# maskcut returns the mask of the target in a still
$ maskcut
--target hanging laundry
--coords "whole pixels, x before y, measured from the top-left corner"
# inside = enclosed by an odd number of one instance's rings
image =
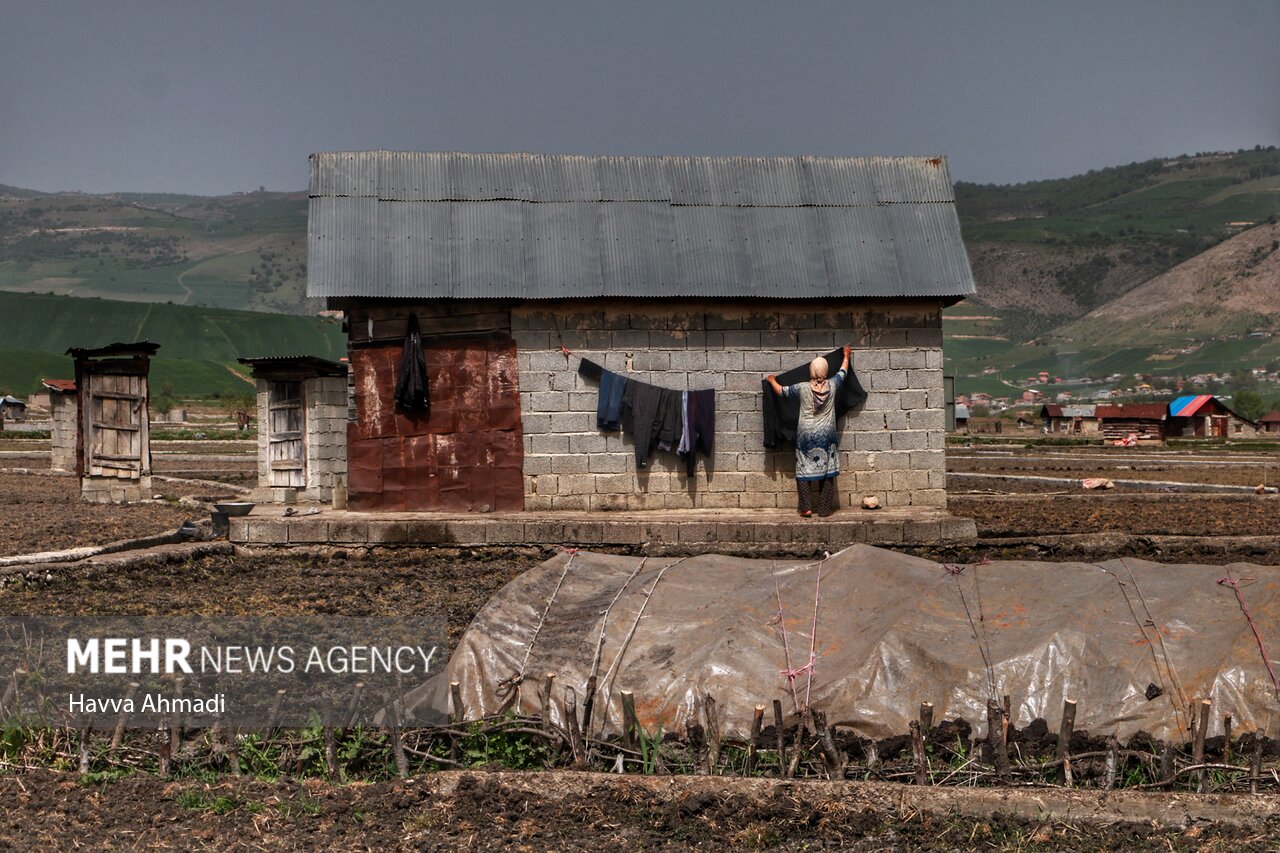
[[[585,378],[597,380],[600,384],[597,407],[597,426],[601,429],[615,432],[621,430],[621,407],[623,395],[628,383],[627,378],[606,369],[588,359],[582,358],[577,373]]]
[[[763,409],[763,446],[772,450],[784,444],[795,442],[799,413],[800,399],[796,396],[781,396],[774,393],[766,380],[762,379]],[[866,401],[867,395],[851,368],[837,393],[835,404],[835,414],[837,418],[849,411],[860,406]],[[783,387],[809,381],[809,364],[804,364],[776,376],[777,380]],[[839,370],[843,362],[843,352],[841,348],[823,356],[829,364],[829,375],[834,376]]]
[[[633,437],[637,469],[647,468],[652,449],[656,446],[666,445],[666,449],[672,449],[678,444],[682,427],[681,392],[652,385],[634,380],[629,380],[623,393],[621,419],[623,431]]]
[[[415,314],[410,313],[408,320],[400,367],[395,389],[396,407],[411,412],[418,411],[429,414],[430,408],[427,374],[418,321]]]
[[[684,459],[688,476],[694,476],[696,468],[696,453],[700,452],[706,457],[711,457],[713,450],[715,423],[715,389],[700,389],[693,391],[683,392],[684,404],[684,413],[680,452]]]

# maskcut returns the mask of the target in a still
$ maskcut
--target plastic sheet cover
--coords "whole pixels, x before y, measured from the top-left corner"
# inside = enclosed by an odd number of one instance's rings
[[[1276,687],[1266,659],[1280,649],[1280,567],[1175,565],[1124,558],[1095,564],[1018,561],[948,565],[868,546],[855,546],[819,561],[777,561],[706,555],[679,559],[564,552],[510,582],[477,614],[451,659],[446,674],[410,698],[447,708],[446,681],[459,681],[468,718],[498,712],[511,700],[524,713],[540,713],[539,691],[547,672],[556,672],[552,717],[561,724],[564,689],[573,688],[580,709],[589,675],[598,676],[591,732],[620,730],[619,690],[632,690],[641,724],[648,730],[681,731],[698,701],[708,693],[715,698],[726,736],[745,737],[756,705],[780,700],[790,719],[805,706],[825,711],[828,720],[872,739],[905,734],[922,701],[935,703],[934,720],[962,717],[984,731],[987,699],[1011,696],[1013,724],[1021,727],[1040,717],[1056,727],[1065,697],[1077,701],[1076,729],[1125,739],[1142,730],[1159,739],[1187,739],[1188,704],[1209,697],[1216,717],[1231,713],[1240,732],[1267,725],[1277,709]]]

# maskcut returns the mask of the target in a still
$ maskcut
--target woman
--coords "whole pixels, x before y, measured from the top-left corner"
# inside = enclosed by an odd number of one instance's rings
[[[839,436],[836,423],[835,400],[846,377],[849,366],[851,347],[847,345],[843,349],[843,363],[835,377],[828,379],[829,365],[824,357],[815,358],[810,364],[810,381],[784,387],[778,383],[775,374],[766,377],[776,394],[783,396],[798,396],[800,403],[796,439],[796,476],[800,515],[805,518],[812,516],[812,489],[816,483],[818,490],[818,515],[825,518],[835,511],[835,482],[839,472]]]

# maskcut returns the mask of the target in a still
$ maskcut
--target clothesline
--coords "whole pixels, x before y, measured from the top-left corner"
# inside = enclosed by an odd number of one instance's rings
[[[580,361],[586,360],[584,357],[574,352],[562,344],[558,346],[559,351],[566,357],[566,367],[568,366],[570,357],[576,358]],[[620,373],[617,371],[609,370],[616,375],[629,378],[629,373]],[[673,390],[689,391],[700,390],[715,390],[713,389],[670,389]],[[607,370],[609,369],[600,364],[601,370]],[[639,380],[629,380],[632,381],[641,381]]]

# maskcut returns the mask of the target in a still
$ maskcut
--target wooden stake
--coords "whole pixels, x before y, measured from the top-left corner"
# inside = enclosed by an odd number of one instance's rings
[[[1251,762],[1250,777],[1250,794],[1258,794],[1258,780],[1261,775],[1264,747],[1267,739],[1262,728],[1255,731],[1255,740]]]
[[[994,699],[989,699],[987,705],[987,712],[988,730],[987,739],[992,752],[994,766],[1001,781],[1008,781],[1011,772],[1004,733],[1003,711],[1001,703]]]
[[[705,732],[699,721],[702,713],[702,705],[701,700],[695,698],[693,707],[685,723],[686,737],[693,751],[695,759],[695,773],[699,775],[705,775],[709,772],[706,759]]]
[[[339,772],[336,748],[336,740],[333,727],[326,725],[323,729],[323,735],[324,751],[327,771],[331,780],[337,781],[339,778]]]
[[[1119,743],[1114,735],[1107,739],[1107,753],[1105,765],[1104,777],[1102,783],[1102,789],[1107,790],[1112,789],[1115,785],[1118,769],[1118,755]]]
[[[459,682],[450,682],[451,713],[450,722],[457,724],[465,722],[466,718],[466,711],[464,706]]]
[[[845,773],[846,757],[836,746],[832,732],[827,726],[825,713],[814,710],[812,715],[819,740],[820,748],[823,754],[825,767],[829,778],[833,780],[843,780]]]
[[[348,706],[348,710],[344,727],[344,733],[355,725],[363,692],[365,686],[363,682],[357,682],[354,686],[352,696]]]
[[[275,697],[269,717],[266,732],[266,737],[267,741],[272,740],[277,730],[282,706],[286,693],[285,689],[281,688],[276,691]]]
[[[585,738],[591,738],[591,730],[592,716],[597,685],[597,679],[594,674],[588,677],[583,704],[582,723],[582,730]]]
[[[120,747],[129,714],[124,708],[132,705],[132,701],[140,685],[136,682],[130,682],[127,688],[124,701],[117,719],[110,744],[110,750],[113,754]]]
[[[721,735],[716,700],[709,693],[705,698],[703,707],[705,722],[706,741],[708,748],[708,772],[712,775],[716,775],[720,759],[721,743]]]
[[[772,703],[773,707],[776,747],[779,765],[779,776],[785,779],[788,775],[787,770],[788,766],[785,742],[784,723],[780,700],[775,699]]]
[[[764,705],[756,705],[754,710],[747,755],[744,767],[744,776],[751,776],[754,770],[761,737],[764,712]]]
[[[1061,762],[1064,782],[1069,788],[1074,783],[1069,750],[1071,740],[1074,730],[1074,723],[1076,712],[1076,701],[1064,698],[1062,717],[1058,739],[1056,758]]]
[[[618,692],[623,715],[623,722],[622,741],[624,748],[631,750],[637,750],[639,743],[640,727],[636,713],[633,692],[624,690]]]
[[[1011,722],[1011,696],[1006,694],[1002,698],[1003,737],[1007,746],[1009,729]]]
[[[1232,764],[1232,754],[1233,718],[1231,714],[1226,714],[1223,718],[1223,724],[1225,740],[1223,763],[1228,764]]]
[[[926,757],[924,737],[921,723],[913,720],[909,724],[912,746],[913,760],[915,765],[916,785],[925,785],[929,783],[929,776]]]
[[[91,764],[90,745],[91,728],[87,722],[81,726],[79,733],[79,771],[82,776],[89,773]]]
[[[401,735],[398,700],[393,700],[388,707],[389,712],[390,734],[398,775],[402,778],[408,777],[408,763]]]
[[[552,716],[551,710],[552,708],[552,696],[556,674],[555,672],[548,672],[545,676],[544,682],[540,697],[542,721],[543,728],[550,733],[553,729]]]
[[[574,765],[578,766],[584,761],[584,753],[581,733],[577,716],[576,695],[572,687],[566,687],[563,705],[563,710],[567,728]]]
[[[1210,699],[1201,699],[1196,719],[1196,726],[1193,744],[1193,764],[1204,764],[1204,747],[1210,715],[1211,703]],[[1207,770],[1197,770],[1197,793],[1204,793],[1207,783]]]
[[[1175,756],[1174,747],[1171,742],[1165,742],[1162,748],[1160,758],[1160,780],[1166,789],[1173,784],[1175,769]]]
[[[12,672],[4,693],[0,701],[0,711],[5,711],[16,717],[20,709],[20,699],[19,692],[21,679],[28,673],[23,667],[17,667]]]
[[[227,739],[227,752],[230,768],[233,775],[237,777],[241,775],[241,767],[238,752],[238,729],[234,730],[230,730],[224,729],[224,734]]]
[[[934,707],[933,703],[927,702],[921,702],[919,712],[919,721],[923,736],[927,738],[933,726],[933,719]]]

